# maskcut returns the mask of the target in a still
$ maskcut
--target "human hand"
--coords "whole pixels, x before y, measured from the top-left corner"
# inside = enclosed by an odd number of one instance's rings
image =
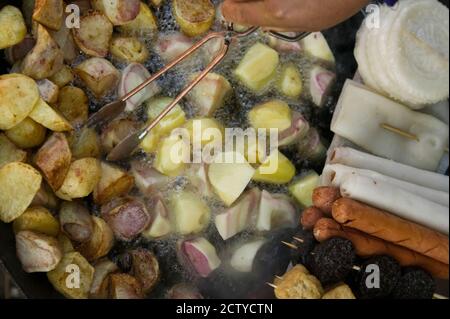
[[[222,11],[226,20],[242,25],[263,27],[275,31],[318,31],[329,28],[342,22],[354,15],[370,1],[367,0],[225,0],[223,4]]]

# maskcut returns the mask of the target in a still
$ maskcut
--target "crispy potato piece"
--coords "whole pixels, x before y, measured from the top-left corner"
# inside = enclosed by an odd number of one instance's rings
[[[80,125],[84,124],[88,119],[89,111],[88,107],[89,101],[87,96],[83,90],[79,88],[71,86],[66,86],[61,89],[59,95],[57,106],[58,109],[61,113],[74,127]]]
[[[59,198],[69,201],[73,199],[86,197],[91,194],[98,182],[101,176],[101,170],[99,161],[94,158],[84,158],[73,162],[70,167],[62,186],[56,193]]]
[[[27,153],[24,151],[20,149],[12,142],[2,133],[0,133],[0,168],[5,165],[9,163],[16,162],[25,162],[25,161],[27,157]]]
[[[120,73],[108,60],[101,58],[92,58],[85,61],[76,67],[75,71],[79,76],[85,83],[90,90],[95,94],[97,98],[101,98],[108,93],[116,89],[120,79]]]
[[[26,118],[20,123],[11,129],[6,131],[5,132],[6,136],[16,145],[21,148],[25,149],[32,148],[36,147],[40,145],[45,141],[46,135],[46,129],[41,125],[30,118]]]
[[[48,279],[55,289],[66,297],[72,299],[87,299],[94,275],[94,269],[84,257],[77,252],[71,252],[66,254],[65,254],[58,266],[47,274]],[[79,283],[76,275],[72,278],[67,278],[76,271],[79,271]]]
[[[3,166],[0,170],[0,220],[6,223],[11,222],[20,216],[28,207],[41,186],[42,178],[38,171],[29,165],[23,163],[15,162]]]
[[[17,255],[22,264],[24,271],[28,273],[43,272],[47,272],[56,268],[62,257],[62,254],[59,243],[57,239],[43,234],[27,230],[23,230],[16,234],[16,249]]]
[[[138,280],[134,277],[127,274],[113,274],[109,276],[110,278],[110,298],[117,299],[142,299],[144,296],[141,285]]]
[[[43,234],[54,237],[57,237],[60,231],[60,226],[59,222],[46,208],[42,207],[33,207],[27,209],[22,215],[13,222],[13,229],[16,234],[22,231],[26,230],[35,232]]]
[[[158,29],[157,20],[155,16],[149,7],[145,3],[141,1],[140,6],[140,10],[138,16],[132,21],[119,27],[118,28],[119,32],[126,35],[139,36],[149,36],[155,33]]]
[[[49,80],[56,84],[59,88],[61,88],[72,82],[74,80],[74,76],[70,67],[66,65],[64,65],[61,70],[56,73],[51,77],[50,76]]]
[[[27,54],[22,63],[22,72],[26,75],[38,80],[50,77],[59,71],[63,66],[64,58],[63,53],[44,26],[39,24],[37,28],[37,39],[35,47]]]
[[[36,0],[33,14],[32,18],[36,21],[50,29],[57,30],[61,28],[63,17],[64,5],[63,0]]]
[[[69,122],[61,115],[46,103],[43,99],[39,99],[33,110],[30,114],[30,118],[47,128],[55,132],[61,132],[70,131],[74,129]]]
[[[110,51],[114,58],[118,59],[118,60],[130,63],[130,62],[143,63],[147,60],[149,56],[149,52],[145,45],[137,39],[133,37],[114,37],[111,43]]]
[[[210,0],[174,0],[172,8],[175,18],[183,33],[191,37],[196,37],[208,31],[211,27],[215,19],[215,8]]]
[[[88,157],[92,157],[96,158],[100,157],[101,153],[100,148],[100,141],[99,137],[97,133],[94,128],[83,127],[80,131],[75,133],[71,140],[70,144],[72,152],[73,157],[78,159]]]
[[[25,38],[27,31],[24,19],[20,10],[13,6],[8,5],[0,10],[0,50],[6,48],[10,47],[19,43]]]
[[[72,154],[67,140],[65,135],[61,133],[54,133],[38,151],[35,157],[36,166],[41,170],[45,179],[52,189],[55,191],[59,190],[63,183],[71,165]]]
[[[0,75],[0,130],[7,130],[15,126],[24,120],[31,112],[40,97],[37,85],[31,78],[18,74]]]
[[[95,264],[95,268],[94,279],[90,291],[90,299],[107,299],[109,295],[109,277],[108,277],[111,273],[115,273],[119,271],[119,269],[117,265],[111,261],[107,259],[102,259]]]
[[[37,83],[41,98],[46,102],[49,103],[56,103],[58,99],[59,91],[59,87],[48,79],[43,79],[45,80],[40,80],[36,81]]]
[[[92,0],[91,3],[95,9],[100,11],[105,14],[112,23],[117,26],[122,25],[134,20],[138,16],[140,9],[140,0]]]
[[[78,247],[77,250],[86,258],[91,261],[96,260],[103,257],[107,255],[112,248],[114,244],[114,235],[111,229],[105,221],[101,218],[93,216],[93,220],[94,224],[93,233],[91,239],[87,242]]]
[[[94,195],[94,202],[100,205],[104,204],[110,201],[115,198],[123,195],[127,195],[134,185],[134,177],[130,175],[126,172],[118,167],[102,162],[101,165],[102,172],[101,174],[101,178],[97,186],[94,190],[93,197]]]
[[[106,16],[99,12],[93,11],[82,17],[80,23],[80,28],[76,28],[72,29],[74,39],[79,48],[86,54],[96,57],[105,57],[107,56],[113,32],[113,26]]]

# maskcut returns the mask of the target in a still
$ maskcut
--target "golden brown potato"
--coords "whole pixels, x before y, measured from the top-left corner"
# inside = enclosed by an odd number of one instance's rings
[[[31,112],[40,97],[37,85],[31,78],[18,74],[0,75],[0,130],[7,130],[12,128],[24,120]]]
[[[30,118],[26,118],[20,123],[11,129],[6,131],[5,132],[6,136],[16,145],[23,149],[32,148],[36,147],[40,145],[45,141],[46,135],[46,129],[41,125]]]
[[[107,0],[90,0],[93,8],[100,11],[107,16],[110,21],[116,26],[125,24],[133,20],[138,16],[140,9],[140,0],[113,0],[115,1]]]
[[[141,1],[140,6],[140,10],[138,16],[132,21],[119,27],[118,28],[119,32],[126,35],[139,36],[150,36],[158,31],[157,19],[149,7],[145,3]]]
[[[63,184],[71,164],[72,156],[68,142],[64,134],[60,133],[54,133],[38,151],[35,157],[35,164],[42,172],[45,179],[52,189],[55,191],[59,190]]]
[[[91,261],[99,259],[107,255],[112,248],[114,244],[114,237],[113,233],[111,229],[105,221],[101,218],[93,216],[93,220],[94,224],[93,233],[91,239],[87,242],[78,247],[77,250],[86,258]]]
[[[56,268],[62,257],[62,254],[58,240],[56,238],[32,231],[25,230],[17,233],[16,236],[16,252],[19,259],[25,272],[29,273],[42,272],[47,272]]]
[[[119,271],[119,269],[117,265],[111,261],[107,259],[102,259],[97,262],[94,266],[95,270],[93,282],[90,291],[90,299],[107,299],[109,295],[109,274],[115,273]]]
[[[93,128],[84,127],[79,131],[72,136],[70,144],[72,152],[73,157],[78,159],[88,157],[98,158],[101,154],[100,147],[100,140],[97,133]]]
[[[102,171],[101,178],[97,186],[94,190],[93,197],[94,195],[94,202],[100,205],[105,204],[115,198],[123,195],[127,195],[134,186],[134,177],[130,175],[126,172],[120,168],[109,164],[102,161],[101,166]]]
[[[27,209],[41,186],[42,178],[38,171],[29,165],[23,163],[15,162],[3,166],[0,170],[0,220],[6,223],[11,222],[17,218]]]
[[[33,14],[32,18],[36,21],[48,28],[55,30],[59,30],[62,24],[64,8],[63,0],[36,0]]]
[[[9,163],[16,162],[25,162],[25,161],[27,157],[27,153],[24,151],[20,149],[13,143],[2,133],[0,133],[0,168],[5,165]]]
[[[72,29],[74,39],[79,48],[86,54],[96,57],[105,57],[108,53],[109,47],[113,32],[113,26],[106,16],[99,12],[93,11],[82,17],[80,23],[80,28],[76,28]]]
[[[50,76],[49,80],[56,84],[59,88],[61,88],[67,85],[73,81],[74,80],[74,76],[70,67],[66,65],[64,65],[61,70],[56,73],[51,77]]]
[[[24,19],[20,10],[13,6],[7,5],[0,10],[0,50],[6,48],[10,47],[21,42],[26,36],[27,30]]]
[[[38,101],[33,110],[30,114],[30,118],[45,127],[55,132],[61,132],[70,131],[74,129],[69,122],[61,115],[51,107],[41,98]]]
[[[64,58],[63,53],[44,26],[38,24],[37,31],[37,39],[35,47],[27,54],[22,63],[22,72],[26,75],[38,80],[50,77],[59,71],[63,66]]]
[[[54,237],[57,237],[60,231],[60,225],[58,221],[46,208],[37,206],[29,208],[18,218],[13,222],[13,229],[16,234],[22,231],[26,230],[35,232],[43,234]]]
[[[120,73],[108,60],[101,58],[92,58],[85,61],[76,67],[75,71],[84,82],[89,89],[99,98],[116,89],[120,79]]]
[[[118,59],[117,60],[130,63],[130,62],[143,63],[147,60],[149,56],[149,52],[144,44],[137,39],[133,37],[114,37],[111,43],[110,51],[114,58]]]
[[[57,106],[58,109],[65,118],[75,127],[83,124],[87,121],[89,113],[88,105],[89,101],[87,96],[83,90],[79,88],[71,86],[67,86],[60,89],[59,96]]]
[[[58,266],[47,274],[48,279],[55,289],[66,297],[72,299],[87,299],[94,275],[94,269],[82,255],[76,252],[71,252],[66,254],[65,254]]]
[[[183,33],[191,37],[196,37],[208,31],[211,27],[215,19],[215,8],[210,0],[174,0],[172,8],[175,18]]]
[[[69,201],[73,199],[86,197],[91,194],[100,179],[101,173],[100,162],[94,158],[85,158],[74,161],[71,165],[61,188],[55,194],[60,198]]]
[[[45,80],[40,80],[36,81],[37,83],[41,98],[46,102],[52,104],[57,102],[59,93],[59,87],[48,79],[43,79]]]
[[[138,280],[134,277],[127,274],[113,274],[109,276],[110,280],[110,298],[115,299],[141,299],[144,297],[141,285]]]

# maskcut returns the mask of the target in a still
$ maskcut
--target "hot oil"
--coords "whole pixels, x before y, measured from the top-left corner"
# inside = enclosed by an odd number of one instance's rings
[[[304,82],[304,88],[301,98],[294,100],[282,96],[274,86],[261,93],[257,94],[245,88],[233,75],[233,71],[251,46],[259,42],[268,43],[264,34],[256,32],[233,43],[226,57],[214,71],[226,77],[230,82],[235,92],[226,102],[224,107],[217,111],[215,118],[227,128],[248,128],[247,114],[256,105],[274,99],[280,99],[288,102],[291,108],[302,113],[309,120],[313,117],[315,112],[308,95],[308,74],[313,62],[307,57],[301,54],[280,54],[281,64],[288,63],[293,63],[300,69]],[[195,279],[179,264],[176,251],[177,243],[184,238],[177,235],[173,235],[157,240],[148,240],[141,238],[129,243],[118,243],[109,256],[113,259],[124,250],[140,247],[146,247],[154,251],[160,263],[162,275],[161,284],[152,294],[154,298],[163,297],[169,287],[174,284],[185,281],[190,283]],[[162,77],[158,82],[162,89],[161,96],[176,97],[186,84],[191,75],[205,67],[206,61],[204,51],[200,51]],[[213,223],[215,215],[225,212],[226,208],[223,203],[216,199],[207,198],[200,194],[211,210],[211,224],[203,233],[195,236],[203,236],[210,240],[216,247],[220,256],[226,258],[222,262],[227,263],[229,247],[220,237]],[[169,3],[154,11],[159,21],[159,37],[178,31],[178,27],[174,20]],[[146,44],[150,53],[150,58],[144,65],[152,74],[164,67],[164,63],[155,52],[154,47],[156,39],[152,37],[143,37],[139,39]],[[182,176],[172,180],[165,188],[160,190],[166,200],[175,193],[185,190],[193,190],[186,177]],[[99,100],[88,91],[91,112],[99,110],[104,105],[117,99],[117,92],[113,92]],[[252,182],[249,187],[258,187],[274,193],[287,193],[287,186],[274,185]],[[230,241],[234,242],[245,242],[260,235],[250,231],[242,233]],[[189,119],[195,116],[195,106],[183,100],[181,104]],[[294,156],[290,157],[300,170],[307,169],[309,165]],[[112,62],[117,69],[121,71],[126,67],[126,63],[116,61],[109,56],[107,59]],[[139,152],[134,159],[138,159],[152,163],[152,157]],[[143,123],[146,119],[141,108],[140,112],[130,116]],[[86,60],[86,56],[82,54],[72,63],[73,67]],[[85,87],[81,80],[76,80],[75,85]],[[219,30],[221,25],[217,22],[213,29]],[[119,163],[129,169],[129,162]],[[95,214],[99,214],[98,207],[92,206],[95,210]],[[133,195],[142,197],[138,192],[134,191]],[[288,154],[296,154],[291,149]],[[221,1],[215,0],[215,4]]]

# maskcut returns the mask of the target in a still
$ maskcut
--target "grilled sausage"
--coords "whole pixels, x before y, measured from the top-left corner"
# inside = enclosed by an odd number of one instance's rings
[[[449,242],[448,237],[425,227],[398,217],[386,212],[347,198],[343,198],[336,201],[333,205],[332,213],[334,218],[338,223],[343,224],[351,228],[356,229],[368,234],[373,234],[373,236],[412,250],[447,264],[449,263]]]
[[[338,188],[330,187],[319,187],[314,190],[312,199],[314,206],[318,208],[328,216],[331,216],[333,203],[341,197],[340,191]]]
[[[318,221],[324,217],[325,217],[323,212],[319,209],[313,206],[314,207],[310,207],[303,211],[300,222],[301,222],[301,224],[305,230],[312,230],[317,222]]]

